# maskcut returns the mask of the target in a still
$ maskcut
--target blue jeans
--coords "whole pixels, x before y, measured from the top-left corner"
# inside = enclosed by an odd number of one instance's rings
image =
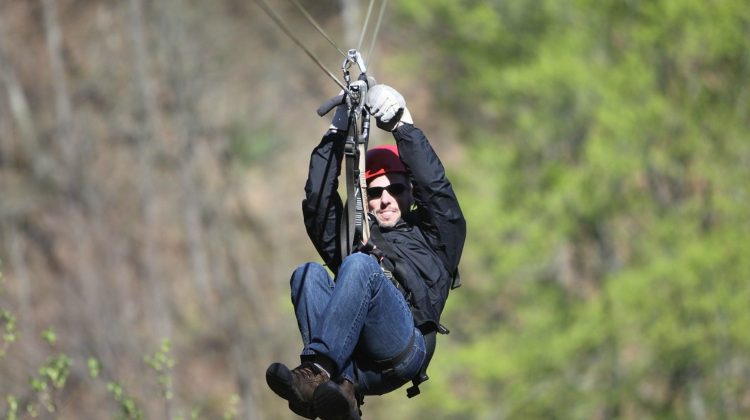
[[[413,318],[405,298],[384,274],[375,260],[366,254],[356,253],[346,257],[334,282],[324,267],[316,263],[305,263],[295,270],[290,280],[292,301],[304,345],[302,355],[322,355],[335,362],[342,377],[352,381],[361,395],[380,395],[396,389],[416,376],[425,360],[425,339],[414,325]],[[404,351],[411,341],[413,336],[414,340],[408,355],[394,367],[395,376],[384,375],[375,362],[392,359]]]

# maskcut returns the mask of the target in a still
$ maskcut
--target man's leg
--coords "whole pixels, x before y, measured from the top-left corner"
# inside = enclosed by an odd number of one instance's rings
[[[315,333],[333,292],[334,283],[324,267],[316,263],[307,263],[298,267],[290,278],[291,296],[299,329],[305,346],[309,344],[311,335]],[[318,366],[311,363],[305,363],[292,370],[280,363],[273,363],[266,372],[266,379],[270,388],[281,397],[289,401],[289,406],[292,411],[301,416],[312,419],[316,417],[311,401],[314,389],[321,383],[329,380],[330,376]]]
[[[322,265],[315,263],[307,263],[297,268],[293,274],[290,281],[292,302],[294,306],[299,329],[302,336],[303,344],[306,348],[310,344],[313,333],[318,332],[321,327],[321,320],[326,312],[337,283],[333,281],[327,271]],[[340,375],[353,382],[353,365],[348,361],[341,371]]]
[[[290,279],[291,299],[295,309],[295,313],[304,346],[308,345],[311,340],[311,332],[315,331],[327,307],[334,290],[335,284],[324,267],[316,263],[307,263],[300,266],[295,270]]]
[[[412,315],[404,298],[383,272],[373,258],[364,254],[355,253],[344,260],[337,277],[334,291],[317,333],[312,335],[311,343],[303,350],[303,360],[317,361],[331,371],[334,376],[350,365],[355,347],[369,358],[376,361],[390,360],[404,353],[404,357],[398,367],[402,375],[408,376],[404,382],[416,375],[424,359],[424,341],[420,333],[415,335]],[[326,383],[314,396],[316,408],[324,413],[337,413],[344,405],[340,392],[336,395],[336,384]],[[415,343],[414,352],[407,348]]]

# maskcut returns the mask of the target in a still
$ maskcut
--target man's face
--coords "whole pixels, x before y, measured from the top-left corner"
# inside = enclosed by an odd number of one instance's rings
[[[408,178],[404,173],[392,173],[379,176],[371,180],[367,187],[368,191],[368,211],[374,215],[380,226],[387,227],[393,227],[402,215],[402,209],[407,212],[412,202],[411,189]]]

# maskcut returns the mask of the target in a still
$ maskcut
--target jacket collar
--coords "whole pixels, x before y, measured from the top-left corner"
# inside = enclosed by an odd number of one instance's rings
[[[393,227],[378,227],[383,231],[408,231],[412,229],[412,225],[402,218],[400,218]],[[377,219],[369,212],[368,215],[370,226],[377,224]],[[409,215],[405,216],[408,220]]]

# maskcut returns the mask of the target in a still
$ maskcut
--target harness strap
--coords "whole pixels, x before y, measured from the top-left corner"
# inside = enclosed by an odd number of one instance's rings
[[[356,217],[357,213],[356,196],[350,193],[346,202],[346,210],[345,217],[341,219],[339,231],[340,251],[342,261],[350,254],[353,246],[356,229]],[[351,134],[347,138],[345,146],[345,163],[347,173],[354,170],[354,162],[355,154],[353,141],[350,142]],[[354,191],[354,180],[352,176],[346,176],[347,191],[351,192]]]
[[[401,385],[401,380],[395,374],[395,367],[406,359],[411,353],[417,333],[413,333],[408,345],[397,355],[393,358],[374,362],[377,367],[381,369],[387,380],[395,383],[395,385]],[[419,385],[429,379],[426,373],[426,369],[431,359],[435,349],[435,332],[424,335],[426,348],[427,352],[425,362],[422,366],[416,377],[412,379],[412,386],[407,389],[407,397],[410,398],[420,394]]]
[[[390,359],[382,360],[374,362],[376,366],[382,370],[383,374],[389,377],[389,379],[394,375],[395,371],[395,367],[406,359],[410,354],[414,345],[416,337],[416,333],[412,331],[412,334],[408,344],[406,346],[399,354]]]
[[[409,305],[411,305],[410,302],[411,296],[411,292],[407,291],[396,278],[392,272],[386,269],[381,266],[381,268],[384,274],[391,282],[401,294]]]
[[[436,332],[431,332],[424,335],[426,350],[426,357],[425,362],[417,376],[412,381],[412,386],[406,389],[408,399],[420,394],[419,385],[429,379],[426,371],[434,354],[436,346]]]
[[[370,233],[369,224],[367,218],[367,212],[365,208],[367,205],[367,195],[365,174],[366,170],[366,161],[367,145],[369,134],[369,117],[363,119],[363,128],[360,141],[358,143],[358,154],[359,160],[358,165],[359,175],[359,202],[362,208],[358,208],[360,218],[362,238],[360,242],[365,243],[369,242]]]
[[[426,371],[436,348],[436,333],[447,334],[451,331],[439,322],[437,331],[427,332],[423,332],[427,352],[425,362],[417,375],[412,381],[412,386],[406,390],[408,398],[411,398],[420,394],[419,385],[429,379]],[[384,238],[377,224],[374,224],[371,229],[371,238],[373,242],[377,242],[380,248],[377,248],[372,242],[367,244],[362,251],[374,256],[380,263],[386,256],[397,257],[393,248],[389,242]],[[398,290],[403,293],[408,303],[410,295],[397,280],[395,277],[391,279],[396,286]],[[407,349],[396,357],[393,364],[394,366],[406,356],[410,347],[407,347]],[[386,366],[385,372],[389,372],[393,375],[393,371],[388,371]],[[385,270],[387,276],[392,273]]]
[[[399,258],[391,244],[384,237],[379,226],[376,222],[369,230],[370,237],[373,241],[368,245],[372,249],[371,253],[376,255],[378,262],[382,265],[384,259],[387,258],[394,264],[394,271],[396,271],[396,262],[395,260]],[[386,276],[390,278],[401,292],[406,296],[406,292],[397,275],[391,271],[384,269]]]
[[[369,113],[362,104],[367,91],[367,77],[362,73],[359,80],[351,85],[351,91],[357,95],[349,105],[348,130],[344,147],[347,200],[346,205],[347,209],[345,218],[340,221],[339,231],[340,251],[342,261],[355,250],[359,243],[366,243],[369,239],[369,228],[365,208],[367,204],[365,175],[366,169],[366,155],[369,136]],[[344,70],[348,84],[348,71]]]

